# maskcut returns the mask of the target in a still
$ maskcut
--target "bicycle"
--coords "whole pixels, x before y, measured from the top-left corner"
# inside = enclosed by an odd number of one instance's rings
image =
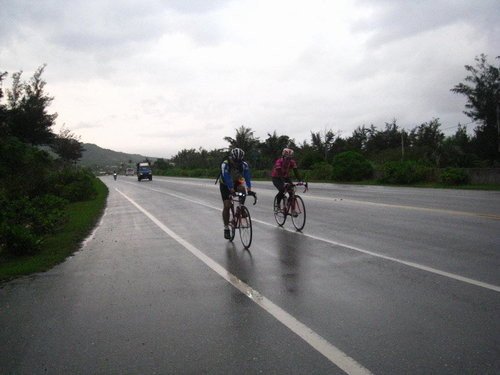
[[[304,186],[304,194],[308,189],[308,182],[299,182],[297,183],[285,183],[285,191],[289,195],[284,197],[283,196],[284,208],[279,207],[277,203],[277,195],[274,200],[274,213],[275,219],[279,226],[283,226],[288,216],[292,216],[292,222],[297,231],[300,231],[304,228],[306,220],[306,209],[302,198],[295,193],[297,186]]]
[[[254,199],[253,205],[257,204],[257,197],[255,192],[236,192],[231,197],[230,218],[229,222],[230,234],[229,242],[233,242],[237,228],[239,231],[241,241],[245,249],[249,248],[252,242],[252,223],[250,213],[244,203],[247,195],[252,196]],[[235,202],[238,205],[235,207]]]

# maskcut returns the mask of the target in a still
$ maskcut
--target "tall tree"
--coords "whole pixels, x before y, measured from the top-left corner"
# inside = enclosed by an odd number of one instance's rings
[[[63,161],[69,163],[78,161],[82,156],[82,152],[85,151],[80,141],[80,137],[71,132],[70,129],[63,126],[60,131],[58,135],[55,136],[50,146],[54,152],[58,154]]]
[[[367,151],[371,153],[375,153],[390,149],[396,149],[401,147],[401,131],[398,126],[395,118],[391,123],[385,123],[385,129],[382,131],[377,130],[373,125],[367,130],[368,138],[366,145]]]
[[[10,134],[16,137],[22,141],[34,145],[49,144],[53,138],[54,135],[51,129],[55,122],[57,114],[49,114],[47,109],[54,98],[47,95],[44,90],[46,82],[41,78],[46,65],[42,65],[37,70],[27,84],[21,81],[21,76],[22,72],[14,73],[12,77],[13,79],[12,88],[8,93],[8,109],[7,123]]]
[[[257,164],[259,157],[258,147],[259,143],[259,139],[254,136],[254,131],[250,128],[248,128],[242,125],[240,128],[236,129],[236,134],[235,138],[229,137],[224,137],[224,140],[228,142],[230,148],[241,148],[245,153],[245,158],[250,161],[253,165]]]
[[[236,129],[236,134],[235,138],[230,137],[228,136],[223,139],[229,143],[230,148],[240,148],[247,152],[248,152],[256,147],[259,141],[254,135],[254,131],[250,128],[248,128],[242,125],[240,128]]]
[[[5,137],[8,133],[8,129],[6,121],[7,111],[6,106],[2,103],[3,93],[3,81],[6,76],[7,76],[7,72],[0,72],[0,135],[1,137]]]
[[[409,136],[409,140],[410,146],[415,155],[424,160],[434,163],[438,165],[440,159],[442,144],[445,137],[441,130],[439,129],[441,125],[438,119],[434,119],[426,123],[424,123],[411,130]]]
[[[263,142],[259,144],[260,152],[262,160],[261,161],[261,165],[256,167],[265,168],[271,166],[275,159],[281,155],[281,151],[286,147],[290,147],[295,148],[294,141],[286,135],[282,135],[278,136],[275,130],[272,134],[268,133],[268,138]]]
[[[364,125],[362,126],[358,126],[353,132],[351,137],[346,138],[347,146],[350,150],[361,152],[367,151],[366,150],[368,139],[369,129]]]
[[[474,121],[479,122],[479,124],[475,129],[475,135],[476,151],[477,155],[484,159],[491,160],[498,160],[500,147],[498,129],[499,124],[498,113],[500,94],[500,66],[495,66],[488,64],[486,55],[482,54],[475,58],[475,66],[469,65],[465,65],[465,69],[469,74],[465,77],[465,81],[456,85],[451,91],[466,96],[467,100],[464,113]],[[495,58],[500,60],[500,55]]]
[[[322,132],[311,132],[311,144],[314,150],[320,154],[324,161],[329,161],[332,157],[333,146],[335,142],[335,138],[336,136],[335,132],[331,129],[327,130],[326,129]]]
[[[459,124],[455,134],[445,138],[443,142],[442,166],[463,167],[472,167],[477,158],[477,156],[472,153],[471,143],[471,139],[467,132],[467,127]]]

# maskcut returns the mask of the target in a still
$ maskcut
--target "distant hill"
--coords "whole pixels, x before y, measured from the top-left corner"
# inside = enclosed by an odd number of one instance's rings
[[[86,143],[81,144],[85,150],[82,154],[82,157],[78,163],[83,166],[92,168],[94,170],[101,170],[108,171],[112,169],[117,169],[131,167],[135,167],[136,162],[141,162],[147,159],[152,162],[156,161],[159,158],[153,157],[148,157],[138,154],[131,154],[102,148],[94,144]]]

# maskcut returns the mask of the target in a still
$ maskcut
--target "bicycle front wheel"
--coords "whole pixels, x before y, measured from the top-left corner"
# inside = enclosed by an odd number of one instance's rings
[[[229,240],[231,243],[234,239],[236,231],[237,222],[237,218],[235,217],[234,208],[231,208],[230,211],[230,218],[229,222],[230,236]]]
[[[291,210],[292,222],[297,231],[300,231],[304,228],[306,220],[306,211],[304,203],[301,197],[297,195],[295,197],[295,201]]]
[[[240,206],[240,223],[239,228],[240,238],[243,245],[245,249],[249,248],[252,242],[252,223],[249,211],[245,206]]]
[[[275,219],[278,225],[282,227],[286,220],[286,214],[277,203],[277,198],[275,195],[273,210],[274,208],[274,213]],[[288,198],[284,197],[283,200],[287,199]]]

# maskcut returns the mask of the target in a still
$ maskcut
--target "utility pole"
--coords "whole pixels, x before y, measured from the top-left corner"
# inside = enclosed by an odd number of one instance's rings
[[[500,154],[500,77],[498,77],[495,84],[496,88],[496,113],[497,133],[497,149]]]
[[[500,94],[497,94],[496,113],[497,131],[497,141],[498,151],[500,154]]]

